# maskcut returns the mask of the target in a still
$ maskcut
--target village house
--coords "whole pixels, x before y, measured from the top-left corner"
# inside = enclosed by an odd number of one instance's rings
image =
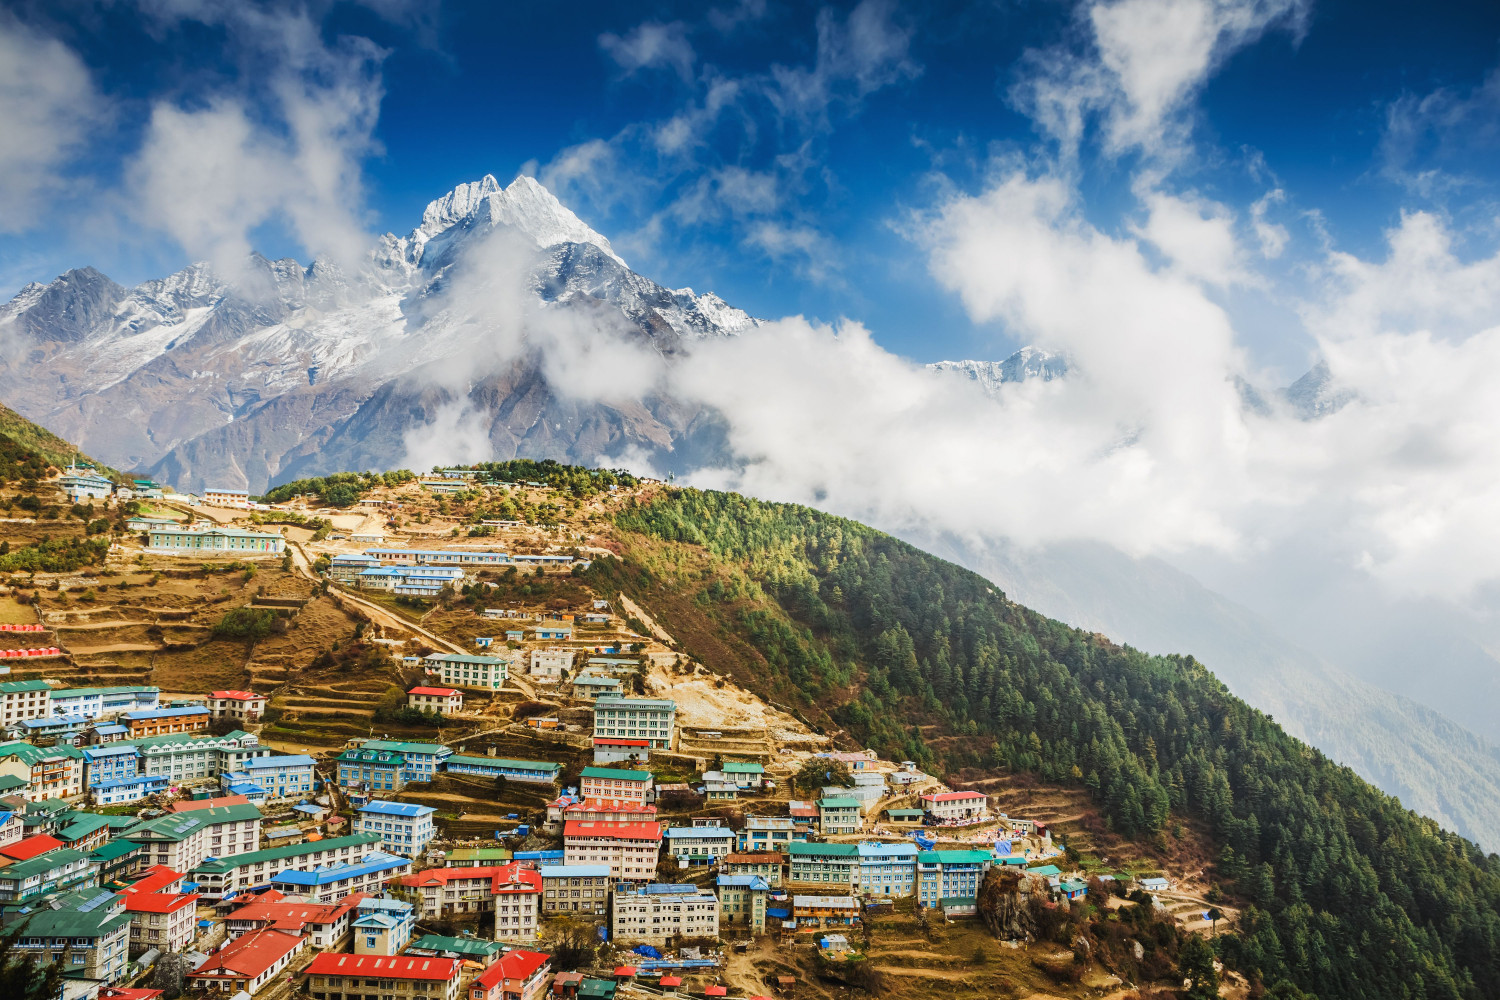
[[[401,884],[417,896],[419,907],[419,918],[426,919],[454,914],[491,912],[495,903],[496,887],[514,876],[509,870],[513,865],[481,865],[425,869],[402,879]]]
[[[600,767],[584,767],[581,773],[579,790],[582,798],[608,805],[631,803],[648,804],[654,799],[653,776],[650,771],[606,768]]]
[[[860,832],[863,827],[860,804],[856,799],[847,797],[822,798],[818,802],[820,831],[825,835],[851,834]]]
[[[742,828],[738,833],[736,849],[741,852],[754,851],[781,851],[788,843],[807,840],[807,830],[799,828],[791,817],[750,815],[744,817]]]
[[[540,872],[518,863],[503,866],[497,871],[492,888],[494,895],[494,938],[502,943],[533,942],[537,939],[541,921],[542,877]]]
[[[415,926],[415,908],[411,903],[396,899],[364,898],[356,905],[352,927],[354,954],[392,956],[402,952],[409,942]]]
[[[918,904],[926,909],[939,906],[945,898],[976,897],[985,875],[994,863],[993,854],[989,851],[975,849],[957,850],[923,851],[916,856]]]
[[[247,761],[242,771],[225,773],[220,776],[221,787],[228,787],[243,782],[252,783],[264,791],[266,798],[275,800],[300,799],[312,796],[316,782],[315,760],[306,755],[271,755]]]
[[[55,716],[80,716],[87,719],[111,718],[124,712],[150,710],[159,707],[160,688],[153,686],[127,685],[86,688],[56,689],[50,692],[50,713]]]
[[[84,757],[81,751],[65,745],[42,748],[23,742],[0,743],[0,775],[9,775],[27,783],[19,793],[28,801],[37,802],[58,798],[69,798],[83,794]]]
[[[394,1000],[457,1000],[460,988],[461,963],[452,959],[422,956],[385,956],[338,954],[326,952],[314,958],[304,971],[304,985],[313,1000],[363,1000],[366,994],[365,983],[375,982]]]
[[[681,867],[694,867],[712,865],[720,858],[730,853],[734,849],[735,833],[730,827],[718,825],[716,820],[713,824],[696,824],[686,827],[674,827],[664,831],[667,852],[675,858]]]
[[[442,767],[443,762],[452,755],[451,749],[441,744],[370,739],[363,741],[360,748],[364,750],[397,754],[403,759],[401,775],[403,782],[429,782]]]
[[[593,708],[593,736],[650,740],[652,749],[672,749],[675,744],[676,702],[666,699],[636,699],[601,695],[595,701]]]
[[[729,875],[754,875],[764,879],[771,888],[779,888],[783,881],[783,871],[787,858],[782,854],[772,851],[754,851],[752,852],[737,852],[726,855],[719,861],[719,873]]]
[[[127,727],[131,739],[173,734],[196,732],[207,728],[211,717],[208,708],[201,706],[174,707],[122,713],[121,720]]]
[[[543,886],[542,909],[544,914],[563,912],[578,912],[599,915],[607,913],[607,901],[613,881],[608,865],[564,865],[547,865],[540,870]]]
[[[506,947],[497,942],[471,936],[445,936],[433,934],[425,934],[410,943],[404,952],[409,955],[425,955],[471,961],[483,967],[489,966]]]
[[[898,898],[912,896],[916,890],[917,846],[910,843],[882,843],[870,842],[857,845],[860,864],[858,869],[856,887],[861,894],[868,896]]]
[[[567,821],[564,825],[564,863],[572,865],[602,864],[610,866],[610,875],[617,880],[648,881],[653,877],[662,839],[661,827],[654,822],[618,823],[587,821]]]
[[[160,554],[198,556],[208,553],[220,553],[243,555],[281,555],[285,550],[285,539],[280,535],[237,529],[216,527],[204,530],[175,527],[154,527],[147,532],[147,550]]]
[[[125,830],[119,838],[141,844],[143,861],[165,866],[176,871],[191,871],[210,857],[221,859],[255,851],[259,847],[262,814],[254,805],[245,804],[195,810],[187,813],[170,814],[141,822]]]
[[[47,717],[53,714],[50,705],[51,686],[40,680],[0,682],[0,723],[8,724],[16,720]]]
[[[382,839],[382,848],[390,852],[410,857],[416,857],[422,854],[435,834],[433,818],[436,808],[412,803],[401,803],[376,799],[358,808],[354,818],[354,833],[378,833]]]
[[[794,842],[787,845],[788,870],[787,881],[791,883],[814,884],[852,888],[858,880],[859,856],[858,846],[853,844],[838,844]]]
[[[594,765],[618,763],[644,763],[649,759],[650,741],[642,739],[625,739],[602,737],[595,737],[592,741]]]
[[[557,648],[535,649],[530,652],[529,676],[543,683],[559,683],[572,671],[575,654],[573,650]]]
[[[500,690],[508,679],[509,660],[499,657],[449,653],[434,653],[423,658],[426,669],[430,675],[436,675],[442,684],[471,689]]]
[[[313,902],[325,904],[332,903],[350,894],[361,893],[377,894],[385,891],[388,884],[409,874],[412,868],[410,859],[382,852],[373,852],[356,861],[306,871],[284,870],[270,879],[271,887],[287,895],[297,896]]]
[[[249,722],[257,720],[264,714],[267,703],[266,697],[247,690],[230,689],[212,691],[206,700],[211,719],[227,718],[242,722]]]
[[[307,938],[277,930],[267,929],[243,935],[226,943],[188,975],[187,984],[190,988],[219,991],[231,995],[240,992],[252,995],[284,969],[304,950]]]
[[[270,928],[305,936],[314,948],[322,950],[341,950],[349,943],[355,908],[366,897],[351,895],[332,904],[322,905],[289,899],[267,901],[251,896],[246,904],[232,911],[226,919],[225,930],[230,938]]]
[[[545,992],[550,966],[550,956],[539,952],[517,949],[506,953],[496,962],[474,979],[469,987],[468,1000],[534,1000]]]
[[[196,904],[200,897],[195,893],[181,893],[182,876],[174,872],[167,872],[177,877],[171,888],[159,891],[130,892],[125,899],[125,909],[130,915],[130,947],[137,952],[152,949],[171,951],[184,951],[196,935]]]
[[[212,899],[268,883],[271,877],[288,870],[306,871],[351,863],[378,849],[381,841],[376,834],[356,834],[320,840],[310,843],[258,850],[203,862],[190,872],[204,897]]]
[[[672,939],[716,939],[719,935],[719,900],[714,895],[687,885],[676,886],[648,885],[633,889],[617,888],[613,898],[612,916],[613,940],[619,946],[649,945],[661,948],[667,947]]]
[[[822,929],[851,926],[859,922],[860,904],[858,899],[850,896],[794,895],[792,899],[792,915],[798,931]]]
[[[924,811],[938,821],[962,821],[983,819],[987,814],[987,798],[983,793],[968,791],[957,791],[925,794],[920,797]]]
[[[249,495],[247,491],[216,487],[214,488],[205,488],[202,494],[203,502],[210,505],[230,507],[249,507]]]
[[[224,771],[241,771],[249,761],[272,754],[271,748],[260,745],[256,735],[237,730],[222,736],[172,734],[131,741],[139,753],[141,775],[166,777],[174,784],[215,777]]]
[[[715,879],[720,903],[720,924],[726,928],[743,927],[757,934],[765,932],[766,904],[771,886],[766,879],[758,875],[740,874],[721,874]]]
[[[63,893],[28,913],[12,912],[5,916],[6,932],[19,933],[13,945],[13,959],[32,959],[38,965],[55,964],[68,974],[107,985],[124,981],[129,965],[130,916],[125,910],[125,897],[95,888],[82,888],[77,891]]]
[[[453,688],[418,686],[408,691],[408,707],[416,710],[445,716],[460,713],[463,707],[463,696],[460,690]]]
[[[0,903],[17,904],[51,893],[74,889],[94,888],[98,885],[97,869],[87,853],[67,848],[56,848],[0,868]]]
[[[561,765],[553,762],[516,760],[502,758],[453,755],[445,759],[444,770],[451,773],[470,774],[488,778],[504,777],[508,781],[517,781],[542,784],[555,784],[562,769]]]

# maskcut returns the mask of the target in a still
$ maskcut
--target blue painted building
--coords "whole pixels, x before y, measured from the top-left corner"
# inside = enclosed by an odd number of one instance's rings
[[[382,839],[382,849],[392,853],[412,857],[419,856],[436,833],[432,817],[436,810],[432,807],[409,803],[402,803],[376,799],[360,807],[354,818],[354,833],[377,833]]]

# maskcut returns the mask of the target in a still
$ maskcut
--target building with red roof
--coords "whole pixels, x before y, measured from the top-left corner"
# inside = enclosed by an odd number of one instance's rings
[[[99,1000],[155,1000],[164,995],[165,990],[157,989],[135,988],[121,988],[104,986],[100,989],[98,996]]]
[[[138,892],[126,896],[125,908],[131,919],[130,944],[132,952],[156,949],[184,952],[195,936],[196,904],[200,896],[195,893],[184,894],[173,892]],[[176,875],[179,885],[183,876]]]
[[[242,990],[252,995],[291,963],[306,945],[306,939],[297,935],[266,929],[243,935],[225,944],[187,977],[189,988],[220,990],[232,994]]]
[[[505,954],[469,985],[469,1000],[531,1000],[545,991],[550,964],[550,955],[538,952],[517,949]]]
[[[421,900],[419,916],[424,918],[452,913],[495,912],[496,939],[507,942],[525,942],[535,940],[539,924],[539,903],[543,890],[541,873],[517,863],[497,866],[451,867],[425,870],[403,877],[400,883],[416,892]]]
[[[461,691],[452,688],[419,686],[408,691],[408,707],[421,711],[444,715],[455,714],[462,711],[463,697]]]
[[[922,809],[938,820],[962,820],[983,818],[987,813],[988,798],[985,794],[973,791],[953,791],[921,795]]]
[[[461,960],[423,956],[406,956],[352,955],[326,952],[317,956],[304,971],[306,987],[313,1000],[350,1000],[363,996],[363,989],[354,989],[346,993],[346,987],[359,987],[362,980],[379,980],[390,984],[381,990],[397,1000],[410,1000],[418,996],[433,1000],[458,1000]]]
[[[140,877],[131,884],[118,891],[125,895],[165,893],[170,894],[177,894],[182,886],[185,876],[165,865],[152,865],[143,871]]]
[[[15,861],[25,861],[52,850],[66,846],[63,841],[45,834],[37,834],[0,848],[0,855]]]
[[[609,865],[612,877],[618,880],[650,881],[654,876],[662,839],[661,826],[654,822],[621,823],[584,820],[570,820],[564,823],[564,863],[568,865]]]
[[[264,712],[267,704],[266,696],[243,690],[218,690],[210,693],[207,699],[207,705],[211,718],[228,718],[240,721],[253,721],[260,718]]]
[[[625,801],[611,802],[595,799],[590,799],[564,806],[561,812],[564,820],[587,820],[622,823],[654,822],[658,811],[657,806]]]
[[[355,892],[333,904],[318,904],[286,899],[282,897],[272,900],[256,898],[231,913],[226,920],[227,934],[233,937],[264,929],[270,929],[307,936],[315,948],[330,950],[342,949],[350,938],[357,905],[369,895]]]

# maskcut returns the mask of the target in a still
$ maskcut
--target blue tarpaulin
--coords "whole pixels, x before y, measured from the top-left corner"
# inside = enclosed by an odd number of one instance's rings
[[[642,944],[635,947],[632,951],[636,954],[655,959],[660,959],[663,957],[660,951],[654,947]]]
[[[781,919],[789,919],[791,915],[791,910],[786,908],[768,908],[766,910],[766,916]]]

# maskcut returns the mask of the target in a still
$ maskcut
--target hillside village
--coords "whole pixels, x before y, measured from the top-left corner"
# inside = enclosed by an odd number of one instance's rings
[[[666,485],[624,477],[587,491],[538,480],[498,479],[483,467],[368,478],[330,507],[330,484],[265,499],[223,488],[195,496],[73,464],[0,501],[0,672],[0,922],[20,926],[18,945],[64,966],[63,997],[144,1000],[181,995],[329,1000],[532,1000],[537,997],[833,996],[852,988],[883,995],[1121,996],[1138,987],[1037,932],[1031,912],[1116,919],[1134,910],[1190,933],[1225,925],[1191,829],[1164,852],[1143,851],[1089,822],[1084,795],[1020,778],[961,780],[881,757],[795,708],[768,704],[689,652],[640,603],[589,585],[589,565],[615,556],[611,512]]]

